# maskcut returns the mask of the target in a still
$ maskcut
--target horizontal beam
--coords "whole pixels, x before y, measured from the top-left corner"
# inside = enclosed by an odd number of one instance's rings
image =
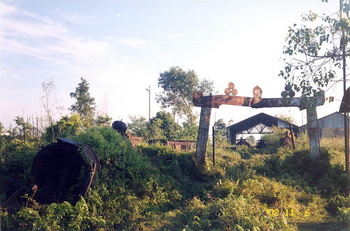
[[[229,95],[215,95],[203,96],[201,92],[195,92],[193,98],[193,102],[195,106],[200,107],[205,107],[218,108],[222,105],[228,105],[245,106],[254,108],[277,107],[297,107],[301,109],[301,110],[311,106],[319,106],[324,104],[325,100],[325,96],[323,91],[320,91],[317,97],[310,97],[306,98],[302,97],[288,98],[265,98],[248,97]]]

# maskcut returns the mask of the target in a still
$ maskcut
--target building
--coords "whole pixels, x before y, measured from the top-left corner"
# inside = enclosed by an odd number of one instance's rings
[[[320,137],[327,138],[335,138],[344,137],[344,117],[343,113],[335,112],[319,119],[318,120],[318,125]],[[305,132],[307,128],[307,124],[302,126],[301,125],[300,130],[301,132]]]
[[[266,114],[265,113],[261,113],[256,115],[239,122],[228,127],[227,126],[228,136],[229,140],[231,144],[236,144],[237,134],[267,134],[272,132],[272,127],[274,126],[280,128],[290,129],[290,127],[291,127],[294,133],[299,133],[299,127],[286,121],[280,119]]]

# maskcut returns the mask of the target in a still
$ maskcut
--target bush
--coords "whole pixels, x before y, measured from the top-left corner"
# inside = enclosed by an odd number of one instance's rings
[[[74,205],[67,202],[39,205],[26,195],[21,200],[23,206],[11,211],[0,211],[2,229],[7,230],[177,230],[181,229],[190,230],[296,230],[295,223],[306,222],[324,223],[327,212],[337,221],[349,222],[349,197],[346,196],[348,179],[341,163],[336,161],[342,154],[340,148],[332,150],[331,145],[323,147],[319,161],[315,162],[310,158],[309,151],[297,143],[297,151],[276,147],[261,149],[239,147],[236,151],[217,149],[215,167],[208,160],[208,168],[201,171],[196,165],[192,153],[178,152],[165,146],[157,145],[143,145],[133,148],[129,140],[110,128],[89,128],[78,135],[67,137],[73,140],[86,143],[92,147],[98,155],[101,163],[101,171],[97,173],[86,198],[82,198]],[[10,176],[23,183],[30,184],[30,166],[39,145],[12,141],[11,146],[7,146],[5,154],[1,156],[1,176]],[[2,190],[1,191],[0,200],[6,199]]]

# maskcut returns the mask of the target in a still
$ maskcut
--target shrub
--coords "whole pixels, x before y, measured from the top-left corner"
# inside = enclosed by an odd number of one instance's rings
[[[261,150],[241,146],[234,151],[217,148],[215,167],[208,161],[208,168],[202,171],[197,167],[193,158],[193,153],[177,152],[173,149],[159,145],[142,145],[134,149],[129,141],[111,128],[91,128],[68,138],[89,144],[98,154],[102,168],[96,175],[87,197],[81,199],[74,205],[67,202],[47,205],[39,205],[26,196],[22,200],[25,206],[12,213],[0,211],[2,226],[5,230],[176,230],[180,229],[191,230],[296,230],[294,223],[307,222],[323,222],[327,214],[325,208],[336,221],[349,222],[349,198],[346,194],[348,180],[342,165],[335,160],[341,156],[341,148],[333,149],[331,145],[323,147],[319,161],[315,162],[310,157],[308,150],[297,144],[297,150],[274,147]],[[0,167],[1,172],[22,182],[30,183],[30,170],[31,162],[37,151],[36,145],[11,141],[11,149],[6,149],[6,156],[2,155]],[[1,201],[6,197],[1,191]]]

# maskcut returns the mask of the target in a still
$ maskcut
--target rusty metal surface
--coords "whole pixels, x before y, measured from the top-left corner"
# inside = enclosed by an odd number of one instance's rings
[[[154,139],[156,140],[151,140],[147,143],[152,144],[160,144],[172,147],[173,148],[180,151],[187,151],[194,150],[196,145],[196,141],[182,140],[174,140],[158,139]]]
[[[119,132],[121,135],[126,136],[126,131],[128,127],[127,128],[127,124],[122,121],[114,121],[112,124],[112,128]]]
[[[298,107],[301,109],[306,109],[310,101],[315,99],[311,97],[306,99],[301,97],[291,98],[263,98],[258,102],[254,104],[254,97],[248,97],[228,95],[203,96],[198,93],[196,93],[193,98],[193,102],[195,106],[200,107],[205,107],[218,108],[222,105],[230,105],[243,106],[255,108],[274,107]],[[318,106],[323,105],[325,101],[324,94],[322,94],[316,99],[316,103],[312,106]]]
[[[262,98],[262,90],[259,86],[253,87],[253,97],[237,96],[230,93],[233,90],[230,88],[226,88],[225,91],[226,95],[213,95],[205,96],[200,92],[195,92],[193,96],[193,104],[198,107],[205,107],[218,108],[222,105],[230,105],[243,106],[255,108],[274,107],[298,107],[301,109],[305,109],[309,106],[318,106],[323,105],[325,101],[325,97],[324,92],[319,92],[319,96],[316,98],[312,97],[306,98],[299,97],[291,98]]]
[[[79,143],[66,139],[59,139],[57,143],[52,143],[42,148],[34,158],[32,166],[32,172],[33,182],[36,186],[36,191],[33,195],[34,199],[41,203],[50,203],[66,201],[73,203],[79,200],[79,197],[85,195],[89,189],[94,177],[95,172],[100,169],[100,162],[94,150],[88,145],[83,143]]]

